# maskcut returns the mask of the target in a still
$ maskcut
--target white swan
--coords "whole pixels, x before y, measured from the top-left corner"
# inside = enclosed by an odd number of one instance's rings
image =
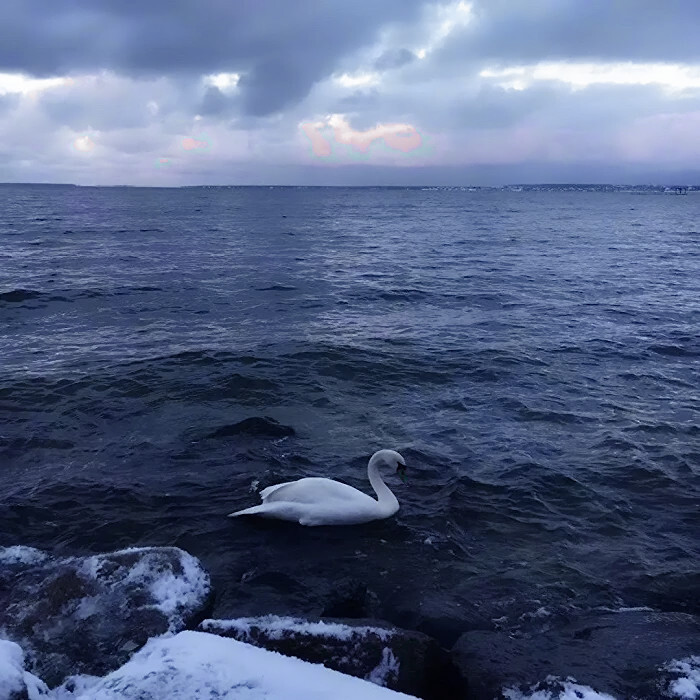
[[[310,477],[267,487],[261,491],[262,504],[232,513],[227,517],[237,517],[243,515],[253,515],[297,522],[308,526],[357,524],[389,517],[399,511],[399,502],[381,478],[378,469],[380,465],[392,467],[404,481],[406,465],[403,457],[397,452],[385,449],[377,452],[370,458],[368,466],[368,478],[377,496],[377,500],[346,484],[327,478]]]

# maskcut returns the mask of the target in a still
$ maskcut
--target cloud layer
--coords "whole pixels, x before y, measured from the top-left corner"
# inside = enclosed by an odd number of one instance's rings
[[[0,32],[0,180],[95,183],[170,184],[274,182],[384,182],[392,177],[400,183],[456,178],[454,182],[578,179],[586,172],[601,180],[630,177],[700,176],[700,3],[688,0],[659,3],[631,0],[483,0],[452,2],[421,0],[295,0],[151,0],[145,3],[80,0],[6,0]]]

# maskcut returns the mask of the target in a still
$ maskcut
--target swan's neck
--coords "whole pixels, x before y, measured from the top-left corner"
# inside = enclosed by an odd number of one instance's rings
[[[379,507],[388,514],[393,514],[399,509],[399,505],[398,501],[392,492],[384,482],[379,472],[379,465],[381,460],[374,457],[370,460],[368,467],[368,477],[371,485],[377,495]]]

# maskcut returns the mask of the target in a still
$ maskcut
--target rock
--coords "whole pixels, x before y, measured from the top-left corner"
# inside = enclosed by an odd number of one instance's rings
[[[37,555],[9,556],[5,550],[0,550],[0,628],[6,637],[18,642],[27,653],[30,667],[51,686],[58,684],[68,675],[82,673],[101,675],[120,666],[151,637],[166,632],[177,632],[201,619],[210,596],[209,577],[194,557],[177,548],[134,548],[108,554],[55,560]]]
[[[26,671],[24,667],[24,654],[20,646],[13,642],[5,640],[0,640],[0,700],[33,700],[49,690],[42,681]]]
[[[639,610],[595,615],[542,633],[514,638],[503,632],[476,630],[463,634],[452,650],[453,659],[469,682],[470,697],[484,700],[499,697],[502,687],[532,688],[550,676],[573,679],[598,691],[618,697],[655,700],[659,699],[659,669],[670,662],[687,657],[700,650],[700,618],[682,613],[658,613]]]
[[[71,698],[75,700],[193,700],[197,698],[227,698],[239,700],[258,700],[265,698],[280,700],[408,700],[408,696],[336,672],[327,668],[286,657],[237,641],[199,632],[185,631],[173,637],[153,639],[124,666],[103,678],[94,679],[73,679]]]
[[[460,605],[444,594],[425,596],[423,600],[416,600],[412,598],[387,601],[381,609],[381,617],[402,628],[417,630],[435,639],[446,648],[450,648],[466,630],[481,629],[491,629],[492,625],[478,610],[475,606]]]
[[[453,700],[461,695],[461,679],[446,653],[433,639],[423,634],[391,627],[375,620],[333,620],[315,621],[285,617],[267,616],[263,617],[226,620],[205,620],[199,627],[204,631],[235,639],[313,663],[319,663],[342,673],[365,679],[394,690],[430,700],[447,699]]]
[[[429,596],[417,590],[404,591],[402,595],[386,596],[383,600],[361,580],[350,578],[344,578],[334,583],[320,614],[321,618],[350,618],[355,619],[368,618],[381,619],[403,629],[415,630],[435,639],[443,646],[449,649],[466,630],[479,629],[491,629],[492,623],[481,614],[475,606],[457,603],[445,592],[431,591]]]
[[[340,618],[363,619],[373,617],[377,615],[380,606],[379,597],[362,582],[354,579],[348,579],[339,583],[329,596],[321,614],[322,618]]]

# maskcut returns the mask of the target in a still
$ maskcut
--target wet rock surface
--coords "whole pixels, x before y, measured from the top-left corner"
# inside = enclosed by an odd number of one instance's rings
[[[202,617],[210,597],[209,577],[194,557],[176,547],[130,549],[95,556],[53,559],[35,550],[36,555],[0,557],[0,628],[6,637],[20,644],[26,655],[28,667],[52,687],[73,674],[102,675],[120,666],[151,637],[168,632],[176,632],[197,623]]]
[[[227,620],[205,620],[199,627],[203,631],[231,638],[327,667],[411,695],[431,700],[454,699],[463,696],[462,679],[447,654],[435,640],[421,633],[399,629],[377,620],[309,620],[297,618],[268,616]]]
[[[660,670],[674,659],[681,659],[700,651],[700,617],[681,613],[660,613],[648,611],[628,611],[589,616],[560,628],[522,637],[510,637],[502,631],[473,630],[461,636],[452,651],[454,661],[469,680],[469,697],[478,700],[490,700],[500,696],[501,689],[508,686],[531,690],[550,676],[575,679],[580,683],[618,698],[635,698],[639,700],[656,700],[664,695],[659,688]]]

